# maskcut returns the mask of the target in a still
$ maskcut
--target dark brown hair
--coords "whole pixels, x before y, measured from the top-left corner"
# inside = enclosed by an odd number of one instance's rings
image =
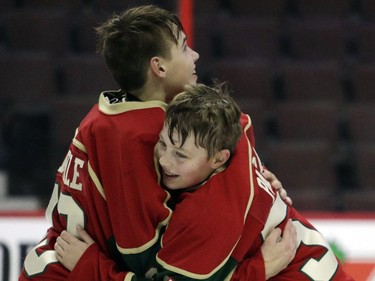
[[[232,155],[237,143],[240,138],[242,131],[240,120],[241,112],[239,107],[229,94],[225,83],[216,83],[212,86],[208,86],[201,84],[186,87],[185,91],[174,98],[168,106],[166,112],[165,122],[169,127],[169,138],[173,144],[172,134],[177,131],[181,141],[181,147],[189,135],[194,134],[196,145],[205,148],[208,153],[208,158],[213,156],[222,149],[229,149]]]
[[[176,15],[168,11],[152,5],[146,5],[128,9],[119,15],[115,14],[103,24],[96,28],[99,39],[97,47],[98,52],[103,55],[110,70],[114,78],[122,89],[127,91],[140,88],[145,83],[147,67],[150,59],[154,56],[160,56],[168,59],[170,55],[171,44],[178,44],[179,35],[183,28],[181,23]]]

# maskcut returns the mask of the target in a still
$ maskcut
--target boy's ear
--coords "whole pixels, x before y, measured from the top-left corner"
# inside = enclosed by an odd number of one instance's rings
[[[230,157],[230,151],[228,149],[224,149],[218,152],[217,152],[213,159],[212,165],[214,169],[216,169],[220,167],[226,163]]]
[[[165,70],[163,59],[159,57],[152,57],[150,61],[150,67],[153,72],[158,76],[164,78],[165,76],[166,71]]]

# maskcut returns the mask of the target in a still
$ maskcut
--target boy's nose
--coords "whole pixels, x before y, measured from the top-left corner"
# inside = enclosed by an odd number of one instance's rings
[[[199,53],[193,50],[194,62],[198,60],[200,56]]]
[[[159,163],[163,168],[167,167],[167,165],[169,161],[167,160],[167,156],[166,158],[164,154],[160,156],[159,159]]]
[[[198,52],[189,47],[190,51],[192,55],[193,61],[196,62],[199,58],[200,56]]]

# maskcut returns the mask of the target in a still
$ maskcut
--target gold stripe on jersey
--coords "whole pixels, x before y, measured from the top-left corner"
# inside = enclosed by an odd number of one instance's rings
[[[83,145],[85,144],[83,144],[74,137],[72,141],[73,143],[73,145],[86,154],[87,154],[87,151],[85,146]],[[78,127],[76,130],[75,137],[78,133]]]
[[[116,242],[116,246],[120,253],[124,255],[137,254],[144,252],[154,246],[158,241],[160,237],[160,233],[162,228],[168,223],[172,214],[172,212],[170,212],[168,217],[163,221],[159,223],[155,230],[155,234],[153,238],[142,246],[135,248],[124,248],[120,247]]]
[[[106,198],[103,186],[102,185],[96,174],[92,168],[91,164],[90,166],[90,161],[88,161],[88,172],[93,182],[99,193],[100,193],[104,200],[106,200]],[[87,152],[86,147],[79,141],[75,138],[74,138],[72,142],[73,142],[73,145],[86,154]],[[77,135],[78,134],[78,130],[77,128],[75,135]]]
[[[135,275],[134,273],[130,272],[128,272],[125,277],[124,281],[131,281]]]
[[[250,178],[249,176],[250,184],[250,197],[248,201],[248,203],[244,216],[244,224],[250,208],[253,201],[254,195],[254,186],[253,179],[252,160],[251,162],[252,156],[252,147],[249,138],[248,138],[246,133],[248,129],[252,126],[252,122],[250,117],[246,113],[246,116],[248,120],[248,122],[244,129],[244,134],[245,134],[248,146],[248,151],[249,155],[248,160],[249,158],[249,172]]]
[[[167,269],[167,270],[193,279],[206,280],[210,278],[212,276],[217,272],[223,268],[228,261],[230,257],[230,255],[235,247],[236,246],[234,246],[231,252],[218,266],[208,273],[206,274],[200,274],[191,272],[168,264],[162,260],[156,254],[156,259],[159,264],[165,269]],[[236,245],[237,245],[239,238],[236,243]]]
[[[123,248],[116,243],[116,246],[120,253],[124,255],[133,254],[138,254],[143,252],[149,249],[155,245],[155,243],[157,243],[160,238],[161,233],[161,229],[167,225],[171,217],[173,212],[172,211],[167,205],[167,203],[170,198],[170,194],[166,191],[165,192],[167,195],[165,201],[163,202],[163,206],[167,209],[169,210],[169,214],[167,218],[159,223],[155,230],[155,234],[153,238],[142,246],[135,248]]]
[[[88,161],[88,170],[89,174],[97,189],[99,193],[100,193],[104,200],[106,200],[106,198],[105,194],[104,189],[96,174],[92,168],[91,164],[90,166],[90,161]]]
[[[236,267],[234,268],[233,269],[227,276],[224,280],[225,281],[230,281],[233,275],[235,270],[236,270]]]

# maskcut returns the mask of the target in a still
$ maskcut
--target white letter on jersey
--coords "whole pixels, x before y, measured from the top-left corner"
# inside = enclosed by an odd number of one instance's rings
[[[59,167],[58,172],[62,174],[63,184],[73,189],[80,190],[81,192],[82,188],[82,184],[77,182],[79,175],[79,169],[83,168],[85,162],[81,159],[76,157],[74,160],[73,174],[73,178],[69,180],[69,172],[71,165],[73,157],[73,153],[69,150],[61,166]]]
[[[77,180],[79,176],[78,168],[82,169],[84,164],[84,161],[82,159],[76,158],[75,157],[74,166],[74,172],[72,181],[70,185],[71,188],[82,191],[82,185],[81,183],[77,183]]]
[[[72,157],[73,159],[73,156],[70,150],[69,151],[64,161],[62,169],[63,169],[63,177],[62,175],[64,185],[69,186],[70,182],[68,178],[68,172],[70,168]]]
[[[266,191],[271,197],[274,203],[276,196],[270,184],[263,176],[258,170],[256,170],[257,178],[257,182],[259,186],[260,187]]]

